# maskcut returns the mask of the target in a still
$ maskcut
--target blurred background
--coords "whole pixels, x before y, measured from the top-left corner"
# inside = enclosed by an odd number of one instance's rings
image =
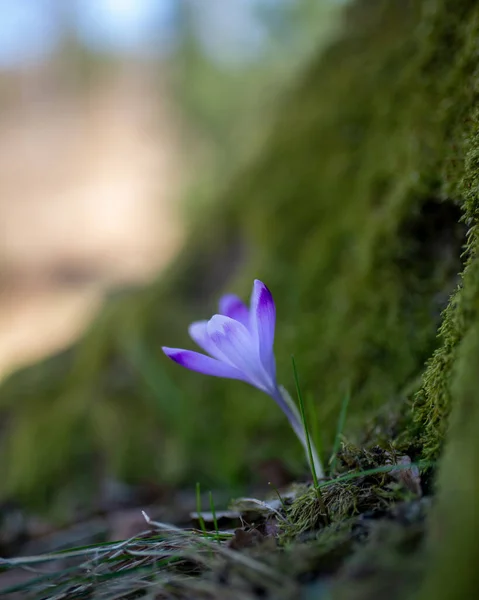
[[[439,105],[425,56],[416,51],[424,5],[416,2],[313,0],[0,0],[0,491],[0,533],[3,503],[12,502],[60,519],[117,505],[138,505],[141,489],[156,499],[186,490],[190,501],[195,482],[224,494],[224,505],[233,496],[308,477],[303,453],[283,414],[266,395],[243,383],[202,376],[180,368],[165,357],[160,346],[194,347],[187,334],[188,323],[213,315],[220,294],[229,291],[248,298],[254,277],[263,280],[274,293],[278,314],[275,348],[280,382],[292,392],[291,353],[295,355],[317,445],[326,459],[333,445],[342,398],[351,391],[346,427],[347,439],[363,444],[368,434],[379,440],[373,418],[382,410],[388,423],[400,422],[420,387],[424,365],[437,346],[437,327],[461,271],[465,230],[455,196],[445,199],[438,165],[448,156],[447,117],[440,123],[429,107]],[[395,435],[385,427],[386,444]]]
[[[219,295],[228,289],[248,296],[253,278],[263,276],[270,285],[287,284],[282,253],[275,251],[266,232],[265,251],[238,231],[251,232],[262,219],[262,204],[238,188],[238,198],[230,200],[229,186],[254,164],[278,121],[279,108],[337,31],[345,0],[59,0],[0,0],[0,449],[0,498],[65,516],[80,506],[111,497],[111,485],[190,486],[197,480],[232,493],[253,480],[282,482],[304,471],[304,457],[283,416],[258,392],[186,374],[163,356],[160,345],[185,345],[188,322],[211,315]],[[242,280],[234,275],[247,256],[275,258],[277,266],[258,269],[250,259]],[[272,215],[282,196],[272,189],[269,195]],[[292,451],[277,459],[285,434]],[[297,333],[284,319],[286,340]],[[229,446],[217,452],[227,430]],[[290,235],[277,226],[278,237]],[[257,185],[261,196],[268,186]]]
[[[272,107],[311,53],[334,32],[340,0],[95,0],[0,0],[0,376],[69,345],[93,318],[109,289],[142,285],[158,275],[180,249],[188,224],[214,197],[214,190],[220,187],[261,142]]]

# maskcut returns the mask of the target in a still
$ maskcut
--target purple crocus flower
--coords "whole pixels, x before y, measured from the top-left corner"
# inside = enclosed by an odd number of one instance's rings
[[[270,290],[259,280],[255,279],[249,309],[237,295],[228,294],[222,297],[219,303],[219,314],[214,315],[211,319],[192,323],[189,327],[189,335],[197,345],[209,355],[183,349],[163,347],[163,352],[174,361],[191,370],[207,375],[240,380],[248,383],[266,393],[274,399],[287,417],[293,429],[306,449],[306,438],[304,428],[297,407],[284,388],[278,385],[276,377],[276,367],[273,349],[276,315],[275,304]],[[322,467],[316,452],[313,447],[313,458],[318,478],[323,475]]]

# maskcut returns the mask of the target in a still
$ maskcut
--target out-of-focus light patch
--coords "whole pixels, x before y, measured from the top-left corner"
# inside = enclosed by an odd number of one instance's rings
[[[275,10],[286,15],[284,9],[301,3],[306,4],[306,0],[188,0],[190,7],[194,8],[196,31],[198,39],[207,55],[216,62],[225,64],[229,66],[261,60],[262,56],[268,47],[270,32],[267,22],[261,16],[261,9]],[[338,9],[351,0],[309,0],[311,4],[317,3],[325,8]]]
[[[192,5],[195,10],[195,16],[198,39],[207,54],[216,62],[229,64],[242,63],[255,60],[261,55],[267,40],[267,32],[257,16],[256,10],[261,2],[257,0],[203,0],[193,0]]]
[[[75,20],[78,36],[88,46],[102,50],[117,52],[155,52],[159,50],[168,50],[173,43],[176,13],[176,0],[75,0]]]
[[[59,29],[55,17],[48,0],[0,0],[0,68],[14,68],[26,63],[33,63],[41,60],[51,52],[55,47],[59,37]]]

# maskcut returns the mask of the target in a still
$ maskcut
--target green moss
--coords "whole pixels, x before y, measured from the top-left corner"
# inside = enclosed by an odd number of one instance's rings
[[[393,503],[405,500],[411,497],[411,492],[389,472],[381,472],[341,481],[332,481],[321,488],[321,501],[318,497],[317,491],[312,486],[299,490],[293,501],[286,511],[287,522],[281,524],[284,540],[296,539],[304,533],[317,532],[328,524],[340,523],[347,524],[356,515],[388,510]],[[340,465],[339,470],[344,471],[343,475],[350,473],[354,474],[397,463],[395,454],[377,447],[370,449],[361,449],[347,444],[338,455]],[[327,509],[327,519],[323,506]]]
[[[450,435],[445,450],[438,483],[438,497],[436,501],[429,534],[429,569],[421,593],[417,596],[422,600],[441,600],[453,597],[459,600],[475,597],[479,585],[477,565],[479,557],[479,514],[477,510],[477,501],[479,494],[479,481],[477,465],[477,457],[479,453],[479,326],[477,321],[469,328],[456,350],[456,359],[450,389],[452,408]],[[469,295],[470,308],[479,311],[479,288],[476,288],[475,298]]]
[[[455,97],[455,102],[444,103],[438,115],[449,127],[449,146],[446,158],[442,163],[440,177],[443,195],[449,195],[460,200],[463,208],[463,220],[468,230],[463,255],[465,266],[459,284],[443,314],[443,320],[439,330],[440,345],[429,362],[423,378],[423,386],[416,398],[414,413],[418,434],[424,449],[425,458],[437,458],[446,432],[451,402],[450,389],[458,345],[478,316],[477,307],[473,304],[479,285],[479,266],[476,256],[478,237],[479,200],[478,191],[479,143],[478,110],[477,106],[479,88],[478,83],[477,48],[474,39],[479,29],[479,12],[472,2],[461,2],[459,12],[438,12],[431,21],[437,31],[442,33],[441,46],[446,49],[446,44],[459,48],[454,60],[455,66],[446,80],[437,84],[444,89],[443,94]]]
[[[479,283],[472,250],[477,228],[477,167],[479,152],[477,125],[477,41],[479,34],[479,8],[474,0],[362,0],[346,11],[340,38],[327,51],[318,54],[285,97],[262,150],[235,178],[192,229],[186,249],[163,279],[144,291],[113,299],[91,329],[71,351],[7,380],[0,392],[0,404],[10,424],[4,439],[1,492],[49,501],[59,487],[73,487],[81,472],[87,474],[86,492],[96,481],[88,465],[94,463],[99,475],[113,474],[131,481],[153,479],[177,484],[200,480],[206,485],[233,485],[245,481],[265,458],[281,456],[297,471],[302,468],[302,452],[284,418],[268,398],[236,382],[215,381],[183,370],[163,358],[159,346],[187,344],[187,322],[210,315],[218,295],[227,288],[247,296],[254,276],[263,279],[273,291],[278,307],[277,358],[280,381],[293,390],[289,355],[296,356],[303,391],[316,397],[324,447],[331,444],[345,384],[352,390],[346,433],[352,437],[363,428],[364,420],[385,403],[405,403],[408,389],[423,374],[425,362],[432,356],[414,410],[415,428],[405,434],[420,440],[426,455],[434,458],[441,445],[450,405],[449,380],[457,345],[475,314],[469,299]],[[465,276],[447,308],[448,298],[456,288],[466,261]],[[461,217],[470,231],[464,256],[465,233]]]

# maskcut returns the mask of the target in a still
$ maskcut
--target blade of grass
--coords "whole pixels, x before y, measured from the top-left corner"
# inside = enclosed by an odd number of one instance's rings
[[[276,494],[282,507],[284,512],[286,513],[287,512],[287,508],[285,503],[284,500],[280,494],[280,493],[276,486],[273,485],[272,482],[268,482],[268,485],[272,487]]]
[[[337,457],[341,441],[341,437],[343,432],[346,419],[347,412],[350,400],[350,391],[348,387],[341,404],[341,408],[338,420],[336,435],[335,437],[332,454],[329,462],[330,468],[330,473],[334,472],[336,467]]]
[[[201,497],[201,493],[200,484],[198,481],[196,484],[196,503],[199,525],[200,523],[200,528],[205,536],[208,534],[203,516],[202,517]]]
[[[340,483],[362,477],[399,470],[407,470],[416,467],[419,469],[429,468],[434,466],[434,463],[430,461],[426,461],[418,463],[411,463],[407,465],[386,465],[362,471],[341,475],[333,479],[321,482],[319,485],[320,488],[329,486],[336,483]]]
[[[329,517],[327,509],[322,497],[319,486],[319,483],[314,462],[310,436],[308,426],[302,395],[299,382],[299,379],[293,354],[291,357],[294,377],[302,421],[307,444],[308,453],[313,480],[315,490],[316,490],[318,501],[324,513],[326,521],[329,522]]]
[[[120,551],[127,547],[129,543],[139,539],[139,536],[147,534],[149,532],[143,532],[122,542],[102,542],[80,547],[76,547],[71,549],[61,550],[41,555],[33,556],[16,557],[4,559],[0,557],[0,567],[4,565],[10,567],[46,562],[61,559],[79,557],[83,556],[108,554],[114,551]],[[147,541],[141,540],[141,543],[147,544]]]
[[[313,457],[311,442],[307,421],[302,394],[300,388],[299,379],[295,362],[294,356],[291,356],[293,372],[300,410],[304,431],[306,438],[309,460],[315,489],[319,488],[319,483],[314,462]]]
[[[220,539],[219,530],[216,512],[215,505],[213,500],[213,496],[211,490],[209,493],[209,498],[210,508],[213,518],[213,522],[215,530],[217,543],[220,544]]]
[[[301,426],[301,432],[298,432],[299,439],[306,453],[306,457],[309,463],[310,462],[310,458],[307,446],[306,436],[304,430],[303,419],[297,405],[284,387],[280,385],[279,389],[282,399],[289,407],[294,417]],[[313,456],[314,467],[316,470],[316,474],[318,478],[324,478],[324,473],[321,460],[313,443],[311,444],[312,448],[311,448]]]
[[[313,394],[307,393],[305,396],[306,412],[311,429],[310,430],[313,443],[319,455],[320,460],[322,461],[324,455],[323,452],[323,444],[320,432],[319,424],[319,420],[316,401]]]

